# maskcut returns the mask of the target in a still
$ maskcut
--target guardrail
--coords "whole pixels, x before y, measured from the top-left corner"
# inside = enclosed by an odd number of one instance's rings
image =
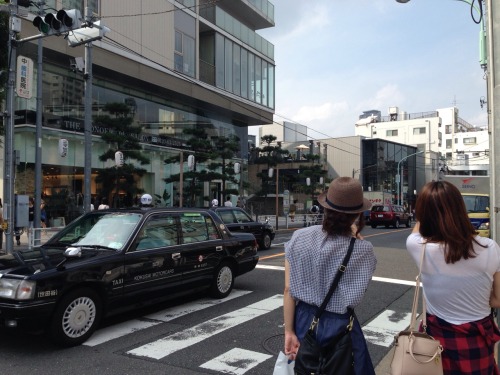
[[[301,227],[305,227],[313,225],[321,225],[323,220],[323,214],[296,214],[293,223],[289,216],[278,216],[278,225],[275,229],[284,228],[295,227],[293,228]],[[267,221],[270,224],[276,226],[276,215],[261,215],[257,217],[256,221],[263,222]]]
[[[30,249],[34,247],[39,246],[45,242],[49,239],[56,233],[65,227],[48,227],[46,228],[27,228],[28,240],[28,246]]]

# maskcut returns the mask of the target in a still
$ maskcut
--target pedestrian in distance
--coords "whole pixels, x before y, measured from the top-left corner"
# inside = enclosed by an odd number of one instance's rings
[[[294,360],[300,345],[308,330],[315,313],[321,305],[346,254],[352,237],[356,237],[353,250],[345,272],[327,305],[316,328],[316,338],[318,345],[322,346],[330,342],[335,336],[344,331],[350,320],[350,309],[354,309],[361,301],[376,267],[376,261],[372,244],[358,237],[365,221],[359,220],[359,227],[355,227],[355,223],[366,209],[371,207],[370,201],[363,197],[362,187],[358,180],[348,177],[338,177],[331,182],[327,191],[318,197],[318,202],[324,209],[324,219],[322,225],[305,227],[294,232],[290,241],[285,244],[285,275],[284,308],[285,343],[284,351],[290,360]],[[354,314],[354,322],[351,334],[353,349],[354,369],[356,375],[375,375],[374,369],[360,324]]]
[[[224,206],[227,207],[232,207],[233,205],[231,201],[231,196],[228,195],[225,202],[224,201]]]
[[[421,280],[423,287],[427,313],[426,332],[439,341],[443,347],[442,362],[444,375],[464,374],[500,374],[494,358],[494,343],[500,340],[500,333],[491,313],[491,308],[500,308],[500,248],[494,240],[479,236],[471,223],[462,197],[458,189],[447,181],[433,181],[424,185],[416,201],[416,224],[406,243],[408,251],[419,267],[423,251],[423,257]]]

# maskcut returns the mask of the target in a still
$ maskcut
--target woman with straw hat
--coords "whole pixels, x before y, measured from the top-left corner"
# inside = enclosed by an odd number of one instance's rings
[[[359,233],[364,226],[363,211],[371,208],[371,203],[365,198],[359,181],[349,177],[340,177],[332,180],[327,192],[318,196],[318,202],[324,209],[324,217],[322,225],[315,225],[295,231],[291,239],[285,246],[285,281],[284,304],[285,340],[285,354],[293,360],[317,310],[323,301],[346,254],[352,237],[356,237],[350,259],[337,287],[327,305],[316,328],[316,340],[319,345],[325,345],[348,325],[351,314],[349,312],[361,302],[375,269],[376,261],[371,243],[362,239]],[[354,323],[351,333],[355,374],[375,374],[364,336],[359,323],[354,314]]]

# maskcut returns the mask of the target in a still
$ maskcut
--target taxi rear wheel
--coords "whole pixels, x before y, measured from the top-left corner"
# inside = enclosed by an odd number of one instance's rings
[[[101,314],[101,304],[100,299],[97,293],[90,289],[80,289],[71,292],[62,298],[57,307],[52,319],[49,333],[53,341],[63,346],[74,346],[79,345],[87,340],[94,332],[99,322]]]
[[[229,263],[225,262],[218,267],[215,273],[210,289],[210,295],[214,298],[221,299],[227,297],[231,292],[233,288],[234,284],[234,272],[232,267]]]

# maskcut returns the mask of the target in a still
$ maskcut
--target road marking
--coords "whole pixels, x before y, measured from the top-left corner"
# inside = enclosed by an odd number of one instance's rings
[[[394,337],[401,331],[406,329],[409,325],[411,317],[411,313],[402,313],[391,310],[385,310],[371,321],[372,322],[362,327],[366,340],[369,342],[376,345],[387,347],[391,346],[394,341]]]
[[[382,277],[373,276],[372,281],[388,283],[391,283],[401,285],[415,286],[415,281],[404,280],[400,279],[395,279]],[[285,271],[285,267],[281,266],[261,265],[257,264],[256,268],[274,270]]]
[[[249,370],[272,357],[272,355],[265,354],[253,351],[246,350],[238,348],[235,348],[199,366],[206,369],[213,370],[219,373],[237,375],[242,375]]]
[[[161,323],[167,322],[185,315],[211,307],[251,293],[251,291],[240,290],[234,289],[229,296],[223,299],[216,299],[204,298],[160,311],[143,317],[150,320],[135,319],[100,329],[93,334],[83,345],[92,347],[143,329],[146,329]]]
[[[160,359],[178,351],[187,348],[213,336],[250,320],[258,317],[283,306],[283,295],[276,295],[245,307],[217,317],[208,321],[184,330],[177,332],[158,340],[144,345],[127,352],[131,355]]]

